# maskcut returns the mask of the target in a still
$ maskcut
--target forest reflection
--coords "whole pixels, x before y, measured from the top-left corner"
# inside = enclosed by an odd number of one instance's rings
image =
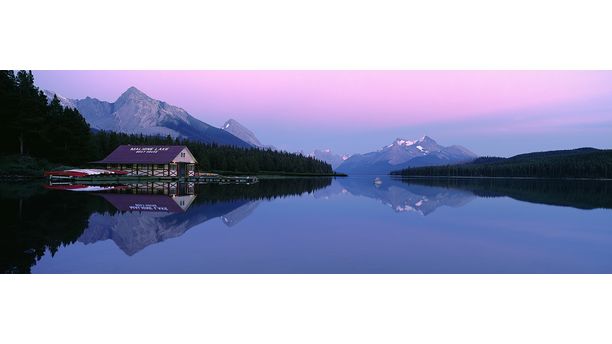
[[[363,198],[372,199],[398,213],[412,213],[436,220],[436,210],[442,207],[462,208],[477,198],[507,197],[523,202],[581,209],[612,208],[612,181],[572,180],[420,178],[382,178],[378,184],[368,177],[339,178],[321,177],[317,178],[293,178],[261,179],[257,184],[241,185],[154,183],[92,186],[82,185],[46,185],[42,183],[0,184],[0,203],[3,225],[0,231],[0,271],[6,273],[27,273],[46,254],[53,256],[64,246],[80,243],[85,245],[110,240],[127,256],[133,256],[151,245],[181,236],[193,227],[216,218],[229,227],[236,226],[253,214],[263,202],[285,197],[310,195],[316,200],[348,195],[356,199]],[[343,207],[345,203],[340,199],[328,207]]]
[[[132,255],[152,244],[181,235],[194,226],[219,216],[227,226],[236,225],[250,214],[260,201],[305,194],[329,186],[333,180],[329,177],[315,178],[286,178],[261,181],[252,185],[240,185],[153,183],[96,186],[74,185],[48,185],[41,183],[28,183],[16,184],[0,183],[0,202],[3,224],[0,234],[0,271],[7,273],[29,273],[31,268],[47,251],[53,256],[62,246],[78,243],[89,244],[108,239],[113,240],[125,254]]]
[[[541,204],[571,207],[579,209],[595,209],[599,208],[612,209],[612,180],[571,180],[547,179],[468,178],[397,178],[406,185],[443,188],[467,192],[479,197],[509,197],[519,201]]]

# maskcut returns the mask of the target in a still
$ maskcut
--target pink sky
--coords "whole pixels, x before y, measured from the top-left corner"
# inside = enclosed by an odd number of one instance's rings
[[[484,149],[488,131],[503,132],[529,139],[529,135],[537,135],[541,129],[555,143],[559,138],[553,134],[566,135],[580,125],[593,126],[593,145],[606,144],[600,125],[608,128],[603,134],[610,134],[612,94],[612,72],[604,71],[36,71],[36,83],[42,88],[50,89],[70,98],[93,97],[113,102],[127,87],[135,86],[152,97],[183,108],[201,120],[219,126],[229,117],[234,118],[255,131],[262,141],[287,149],[310,149],[325,147],[351,153],[376,149],[398,136],[407,137],[426,133],[445,144],[463,144],[474,150]],[[364,133],[368,134],[366,139],[352,146],[342,143],[356,135],[364,139]],[[460,136],[462,130],[468,133],[481,132],[480,140]],[[513,152],[508,147],[498,147],[500,152]],[[500,130],[500,125],[506,126],[508,130]],[[306,137],[296,138],[299,133]],[[583,127],[579,132],[585,136]],[[470,147],[471,143],[479,148]]]

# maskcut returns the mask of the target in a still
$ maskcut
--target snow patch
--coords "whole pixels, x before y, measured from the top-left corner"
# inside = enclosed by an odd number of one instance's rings
[[[416,142],[412,141],[403,139],[398,139],[394,142],[401,146],[409,146],[414,144]]]

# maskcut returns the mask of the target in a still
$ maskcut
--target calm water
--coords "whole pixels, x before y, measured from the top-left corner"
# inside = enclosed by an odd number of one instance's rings
[[[406,180],[383,178],[381,185],[374,185],[372,176],[343,178],[304,178],[263,180],[254,185],[181,185],[171,184],[127,185],[98,191],[54,190],[39,184],[0,184],[0,197],[2,218],[0,268],[4,272],[62,273],[612,273],[612,182],[508,180]]]

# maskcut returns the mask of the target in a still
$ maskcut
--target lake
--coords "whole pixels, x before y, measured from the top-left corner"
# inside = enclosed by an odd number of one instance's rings
[[[612,181],[563,181],[519,179],[402,179],[381,176],[381,183],[374,183],[374,176],[351,176],[343,178],[282,178],[262,179],[254,185],[231,185],[156,183],[91,187],[81,186],[50,186],[43,183],[0,184],[0,198],[2,219],[0,269],[7,273],[612,273]]]

